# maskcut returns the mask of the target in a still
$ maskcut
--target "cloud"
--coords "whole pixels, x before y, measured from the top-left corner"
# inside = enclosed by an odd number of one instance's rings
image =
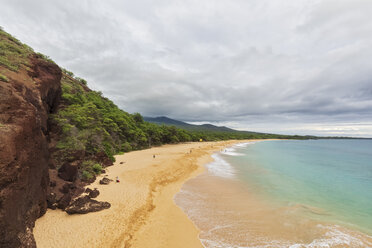
[[[0,12],[0,23],[6,30],[41,52],[49,55],[60,65],[87,79],[90,87],[101,91],[127,112],[138,112],[150,116],[166,115],[178,119],[189,121],[206,121],[216,123],[229,123],[235,127],[260,131],[270,126],[272,132],[297,132],[319,133],[319,126],[325,125],[343,126],[345,122],[357,126],[368,126],[372,121],[372,49],[372,24],[369,17],[372,12],[372,2],[363,0],[313,0],[279,1],[259,0],[248,1],[238,0],[204,1],[188,0],[164,1],[121,1],[117,0],[101,1],[91,1],[3,0]],[[357,133],[350,129],[339,129],[347,136]],[[323,128],[321,133],[335,134],[331,129]],[[371,137],[368,127],[362,133]],[[286,124],[291,130],[283,130]]]

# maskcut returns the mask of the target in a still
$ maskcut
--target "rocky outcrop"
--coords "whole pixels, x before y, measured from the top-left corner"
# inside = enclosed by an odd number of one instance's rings
[[[53,169],[49,169],[50,185],[47,196],[47,200],[48,208],[54,209],[59,208],[63,210],[69,205],[72,199],[80,195],[84,192],[84,184],[78,179],[73,182],[67,182],[58,176],[58,171]]]
[[[9,80],[5,82],[0,82],[0,247],[36,247],[32,232],[35,220],[46,212],[47,205],[47,193],[49,185],[48,166],[50,155],[48,149],[48,134],[49,130],[48,117],[58,106],[61,92],[60,81],[62,72],[58,66],[35,55],[29,59],[30,68],[20,68],[19,73],[8,70],[3,70]],[[50,196],[49,201],[53,202],[53,196]]]
[[[69,163],[64,163],[58,170],[58,176],[64,180],[67,181],[73,182],[76,180],[78,173],[78,165]]]
[[[81,197],[74,200],[65,210],[68,214],[85,214],[91,212],[95,212],[110,208],[111,204],[107,202],[103,202],[97,201],[93,199],[86,195],[86,196]]]

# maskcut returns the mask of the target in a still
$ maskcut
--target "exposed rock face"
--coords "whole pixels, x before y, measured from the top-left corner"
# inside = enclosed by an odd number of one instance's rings
[[[61,91],[60,83],[61,71],[58,66],[34,55],[30,59],[31,67],[28,71],[23,68],[18,72],[6,72],[9,82],[0,82],[0,247],[36,247],[32,232],[35,220],[46,212],[47,205],[46,197],[49,185],[48,168],[49,154],[47,142],[48,134],[48,115],[55,110],[59,102]]]
[[[88,196],[85,196],[78,198],[71,203],[65,210],[68,214],[85,214],[91,212],[95,212],[110,208],[111,204],[107,202],[100,202],[92,199]]]

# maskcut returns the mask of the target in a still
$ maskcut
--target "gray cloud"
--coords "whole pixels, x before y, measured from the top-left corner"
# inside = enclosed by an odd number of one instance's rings
[[[205,121],[230,125],[234,128],[287,133],[372,136],[372,23],[370,19],[372,12],[372,2],[367,0],[320,0],[272,1],[266,0],[178,1],[121,1],[117,0],[93,1],[3,0],[0,12],[0,23],[6,30],[39,51],[49,55],[60,65],[87,79],[90,87],[101,91],[127,112],[137,112],[151,116],[164,115],[187,121]]]

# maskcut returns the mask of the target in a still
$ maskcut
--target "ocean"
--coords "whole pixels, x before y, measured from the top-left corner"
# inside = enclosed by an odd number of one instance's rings
[[[213,155],[214,161],[208,165],[205,173],[187,182],[174,200],[190,218],[201,231],[200,238],[205,247],[290,247],[294,248],[305,247],[372,247],[372,140],[352,139],[324,140],[279,140],[242,143],[226,149]]]

